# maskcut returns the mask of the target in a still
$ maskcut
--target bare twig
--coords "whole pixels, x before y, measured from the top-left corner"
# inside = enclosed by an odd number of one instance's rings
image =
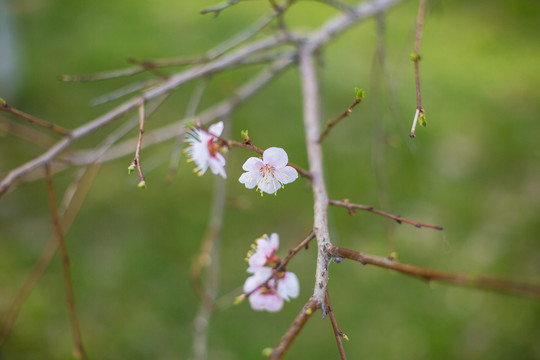
[[[354,11],[354,9],[347,5],[337,0],[316,0],[322,3],[324,3],[341,11],[345,13],[353,13]]]
[[[130,173],[136,167],[138,171],[139,175],[139,179],[138,188],[146,188],[146,183],[144,175],[142,170],[140,158],[140,152],[142,145],[142,140],[144,132],[145,115],[144,108],[144,100],[141,99],[138,106],[139,112],[138,110],[139,118],[139,132],[136,150],[134,158],[129,168]]]
[[[419,62],[421,58],[419,51],[425,12],[426,4],[426,0],[419,0],[419,5],[417,19],[414,52],[411,57],[414,63],[415,75],[416,93],[417,101],[417,106],[413,123],[410,134],[410,137],[416,137],[415,132],[417,121],[421,118],[423,122],[424,109],[422,108],[421,99],[420,81],[419,70]]]
[[[56,233],[58,243],[61,250],[62,258],[62,265],[64,277],[67,305],[68,311],[70,315],[71,327],[74,340],[74,353],[76,357],[80,357],[83,359],[88,359],[83,345],[81,333],[76,311],[73,293],[72,282],[70,268],[70,260],[64,238],[64,234],[61,225],[59,216],[57,210],[55,193],[52,181],[52,177],[49,164],[45,164],[45,170],[49,201],[53,225]]]
[[[16,320],[22,306],[38,281],[49,266],[58,248],[59,244],[57,236],[53,234],[50,238],[37,262],[21,287],[17,293],[3,321],[0,331],[0,347],[5,342]],[[88,167],[72,182],[66,191],[60,207],[59,213],[63,214],[61,221],[61,227],[66,234],[80,209],[84,200],[99,169],[99,163]]]
[[[178,135],[175,142],[174,148],[171,153],[170,159],[169,172],[167,179],[168,182],[172,181],[177,172],[181,156],[182,151],[182,147],[184,143],[184,126],[180,126],[178,130]],[[188,105],[186,110],[185,119],[191,119],[195,116],[199,103],[206,88],[210,80],[209,76],[201,79],[194,91],[191,97]]]
[[[443,226],[432,225],[418,222],[406,219],[398,215],[393,215],[383,211],[375,209],[373,206],[369,206],[349,203],[348,200],[339,201],[331,200],[330,199],[329,204],[332,205],[343,207],[348,209],[350,215],[354,214],[355,210],[362,210],[374,213],[394,220],[400,224],[404,222],[414,226],[418,228],[424,227],[439,230],[443,230]]]
[[[342,113],[332,121],[328,121],[326,127],[320,135],[318,141],[320,144],[328,134],[332,128],[334,126],[340,121],[344,118],[348,116],[352,111],[352,109],[362,101],[362,98],[361,98],[357,96],[354,101],[349,107],[349,108]]]
[[[201,14],[213,13],[214,14],[214,18],[218,17],[221,12],[222,11],[236,4],[242,0],[229,0],[225,2],[224,2],[219,5],[201,10]]]
[[[300,332],[305,324],[310,318],[314,311],[315,311],[321,306],[318,302],[311,298],[304,306],[302,309],[274,349],[269,357],[269,360],[275,360],[282,359],[284,355],[296,337]]]
[[[327,290],[326,295],[327,312],[331,321],[332,326],[336,340],[337,345],[341,360],[346,360],[346,356],[342,341],[342,337],[347,339],[347,337],[340,329],[337,323],[330,300],[328,291]]]
[[[439,281],[453,284],[461,286],[488,290],[492,290],[536,297],[540,297],[540,285],[520,283],[511,281],[481,276],[470,275],[448,272],[401,263],[390,257],[380,257],[363,253],[348,249],[332,246],[330,246],[327,251],[333,256],[354,260],[364,264],[369,264],[385,268],[423,279],[427,281]]]
[[[3,133],[11,134],[27,142],[42,148],[47,148],[54,144],[56,140],[51,136],[43,132],[31,127],[14,122],[7,118],[0,115],[0,131],[5,132]]]
[[[52,131],[60,134],[65,136],[69,136],[70,132],[69,130],[62,127],[46,121],[9,106],[6,101],[0,98],[0,111],[2,111],[13,114],[26,120],[31,123],[48,129]]]

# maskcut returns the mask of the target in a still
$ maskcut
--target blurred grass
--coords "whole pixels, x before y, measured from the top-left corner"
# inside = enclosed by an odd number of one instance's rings
[[[323,50],[320,74],[324,118],[331,119],[352,103],[354,86],[366,89],[367,99],[326,138],[324,146],[328,188],[331,198],[373,205],[408,218],[444,226],[444,233],[402,225],[366,213],[349,217],[344,209],[330,209],[331,235],[339,245],[379,255],[397,251],[402,262],[539,283],[540,137],[539,3],[527,1],[432,1],[421,46],[421,82],[428,127],[419,129],[414,142],[407,137],[415,106],[413,71],[408,55],[413,47],[416,2],[406,2],[386,17],[388,83],[373,64],[376,45],[373,19],[354,28]],[[130,157],[104,165],[67,237],[72,263],[75,293],[85,344],[92,359],[187,359],[191,354],[191,324],[199,303],[189,285],[188,270],[206,228],[213,184],[212,174],[197,178],[183,160],[174,183],[165,184],[172,142],[142,152],[149,188],[140,192],[135,186],[137,179],[126,176]],[[22,53],[22,88],[12,99],[1,94],[12,106],[67,127],[77,126],[115,106],[88,107],[89,100],[129,83],[130,79],[84,84],[57,82],[57,75],[87,73],[124,67],[128,55],[144,59],[200,54],[237,32],[269,10],[266,1],[245,1],[225,11],[216,19],[198,14],[213,1],[91,1],[11,1]],[[346,262],[331,267],[330,291],[339,325],[351,340],[344,345],[350,358],[525,359],[540,358],[540,307],[537,300],[424,283],[387,271]],[[246,276],[243,258],[251,242],[262,233],[279,232],[282,255],[304,236],[311,223],[312,196],[302,180],[289,185],[275,197],[244,190],[236,180],[249,153],[234,149],[228,161],[228,199],[224,222],[220,295],[238,291]],[[0,199],[0,314],[4,314],[51,233],[44,182],[27,183]],[[263,348],[275,345],[312,290],[316,248],[312,246],[289,265],[301,280],[301,295],[277,314],[253,312],[247,304],[223,309],[211,319],[210,359],[259,359]],[[71,350],[71,337],[64,296],[60,262],[57,257],[26,303],[0,357],[8,359],[66,358]],[[301,120],[301,100],[296,69],[284,74],[234,114],[233,136],[245,128],[259,147],[280,146],[287,150],[291,160],[307,168]],[[293,345],[287,358],[314,359],[338,358],[329,322],[315,315]],[[42,151],[30,145],[4,135],[0,141],[1,174]],[[287,16],[287,22],[308,30],[336,12],[320,4],[300,1]],[[193,85],[177,90],[148,123],[147,130],[182,117]],[[230,94],[253,69],[216,76],[207,92],[203,107]],[[69,183],[73,170],[54,178],[58,193]],[[107,133],[106,129],[78,146],[94,144]]]

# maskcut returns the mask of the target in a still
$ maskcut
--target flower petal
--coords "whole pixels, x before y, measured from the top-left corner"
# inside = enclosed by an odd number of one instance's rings
[[[295,169],[290,166],[284,166],[286,167],[280,169],[276,169],[274,175],[278,181],[279,181],[283,184],[287,184],[292,182],[296,180],[298,177],[298,173]]]
[[[264,165],[263,161],[261,159],[254,157],[250,157],[250,158],[246,160],[242,167],[245,171],[259,172],[260,170]]]
[[[211,135],[220,136],[223,130],[224,126],[223,121],[221,121],[217,123],[210,126],[209,125],[208,131]]]
[[[287,272],[283,278],[277,281],[277,292],[284,300],[289,301],[289,297],[296,298],[299,294],[299,282],[297,276],[291,272]]]
[[[225,159],[222,154],[217,153],[214,157],[210,157],[208,161],[208,164],[211,170],[214,174],[219,175],[226,179],[226,173],[224,167],[225,163]]]
[[[283,306],[283,299],[277,294],[273,293],[261,294],[260,292],[256,292],[249,297],[250,304],[254,310],[266,310],[270,312],[276,312],[280,310]]]
[[[265,192],[269,194],[273,194],[278,190],[281,188],[281,183],[271,175],[267,175],[259,181],[257,185],[260,190]]]
[[[270,242],[269,240],[272,249],[275,251],[278,249],[279,245],[279,235],[276,233],[272,233],[270,236]]]
[[[246,188],[251,189],[255,187],[262,177],[258,173],[252,172],[248,172],[244,173],[240,176],[239,181],[240,183],[245,184]]]
[[[282,168],[286,166],[288,162],[288,158],[287,154],[284,149],[275,147],[267,148],[263,153],[263,159],[264,163],[272,166],[277,169]]]

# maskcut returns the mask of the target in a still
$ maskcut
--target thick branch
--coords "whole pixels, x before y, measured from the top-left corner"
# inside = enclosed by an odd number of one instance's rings
[[[304,111],[303,116],[306,138],[306,144],[309,163],[309,171],[312,176],[312,185],[314,200],[314,219],[313,230],[316,236],[318,248],[318,252],[315,285],[314,292],[312,298],[322,309],[323,317],[325,314],[325,296],[328,279],[328,267],[330,259],[327,253],[326,248],[331,245],[327,222],[327,217],[328,197],[324,181],[321,144],[318,142],[319,138],[319,92],[316,74],[314,66],[312,49],[308,46],[303,46],[300,50],[300,72],[303,95],[303,107]]]
[[[420,267],[399,262],[390,257],[380,257],[334,246],[330,246],[327,251],[333,256],[354,260],[364,264],[369,264],[385,268],[423,279],[429,281],[438,281],[450,283],[461,286],[476,288],[480,289],[501,291],[536,297],[540,297],[540,285],[521,283],[487,277],[461,274]]]

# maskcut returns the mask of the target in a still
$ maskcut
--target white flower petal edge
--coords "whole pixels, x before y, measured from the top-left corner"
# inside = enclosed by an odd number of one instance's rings
[[[195,162],[196,166],[195,170],[199,175],[203,175],[209,167],[214,174],[219,175],[226,179],[226,173],[224,168],[226,161],[222,154],[219,151],[216,137],[221,135],[225,124],[221,121],[210,126],[207,131],[196,128],[191,129],[186,136],[186,140],[190,145],[185,151],[190,161]]]
[[[299,177],[297,172],[292,166],[287,166],[288,160],[287,153],[282,148],[272,147],[267,149],[263,153],[262,160],[254,157],[249,158],[242,167],[246,172],[239,177],[239,182],[245,184],[246,188],[251,189],[255,187],[261,192],[261,196],[265,192],[272,195],[285,185],[294,181]]]

